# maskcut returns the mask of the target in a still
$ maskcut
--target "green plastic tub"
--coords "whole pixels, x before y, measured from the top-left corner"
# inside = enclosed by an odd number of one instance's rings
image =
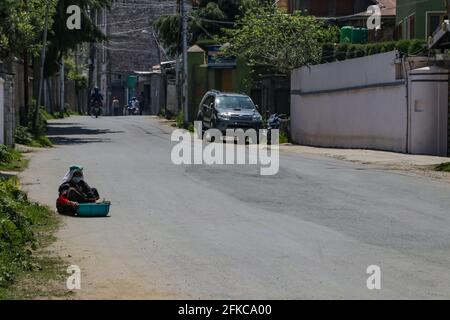
[[[111,203],[109,202],[105,202],[101,203],[93,203],[79,204],[79,206],[77,212],[78,216],[83,217],[104,217],[108,216],[110,209]]]

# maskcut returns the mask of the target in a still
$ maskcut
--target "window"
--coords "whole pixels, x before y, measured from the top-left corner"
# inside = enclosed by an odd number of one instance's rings
[[[410,39],[414,39],[415,37],[415,15],[411,15],[408,19],[408,38]]]
[[[415,37],[415,14],[412,14],[404,20],[405,24],[405,38],[408,39],[414,39]]]
[[[403,23],[401,22],[396,26],[395,33],[395,39],[398,40],[402,39],[403,37]]]
[[[439,27],[444,20],[446,13],[444,12],[428,12],[427,15],[427,37],[433,35],[433,34]]]
[[[229,109],[242,109],[253,110],[255,107],[252,101],[249,97],[243,96],[238,96],[224,95],[216,98],[216,104],[218,108]]]

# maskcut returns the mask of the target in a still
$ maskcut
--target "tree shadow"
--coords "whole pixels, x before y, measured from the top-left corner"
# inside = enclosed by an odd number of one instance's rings
[[[109,142],[112,140],[107,138],[102,139],[88,138],[61,137],[63,136],[50,137],[49,135],[49,138],[54,145],[74,145],[79,144],[100,143],[104,143]]]
[[[47,135],[54,145],[62,145],[79,144],[92,143],[111,142],[110,138],[96,137],[94,138],[85,136],[99,136],[109,134],[124,133],[124,131],[115,131],[107,129],[93,129],[84,127],[79,124],[75,123],[53,122],[48,124]]]

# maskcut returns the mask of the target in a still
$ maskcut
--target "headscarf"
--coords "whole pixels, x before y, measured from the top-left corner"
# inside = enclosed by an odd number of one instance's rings
[[[68,172],[66,174],[62,180],[62,185],[71,181],[75,172],[80,172],[82,176],[82,180],[84,180],[83,171],[83,167],[78,165],[74,165],[70,167]]]

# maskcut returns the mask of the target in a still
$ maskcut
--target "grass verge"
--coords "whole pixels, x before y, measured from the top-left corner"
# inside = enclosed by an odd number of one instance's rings
[[[16,129],[15,136],[15,141],[20,144],[26,145],[32,147],[36,147],[40,148],[51,147],[52,145],[51,141],[49,139],[46,135],[41,133],[39,134],[32,134],[29,128],[20,126],[19,125]]]
[[[435,169],[437,171],[446,172],[450,172],[450,162],[446,162],[448,163],[443,163],[436,166]]]
[[[61,258],[54,256],[46,249],[55,240],[54,233],[58,228],[60,220],[51,209],[28,200],[27,195],[18,188],[18,180],[14,178],[9,180],[0,179],[0,300],[16,299],[59,298],[69,297],[71,293],[64,287],[65,281],[65,266]]]
[[[0,145],[0,170],[7,171],[21,171],[25,169],[29,161],[23,157],[21,153],[16,150],[12,148],[7,147],[3,145]]]

